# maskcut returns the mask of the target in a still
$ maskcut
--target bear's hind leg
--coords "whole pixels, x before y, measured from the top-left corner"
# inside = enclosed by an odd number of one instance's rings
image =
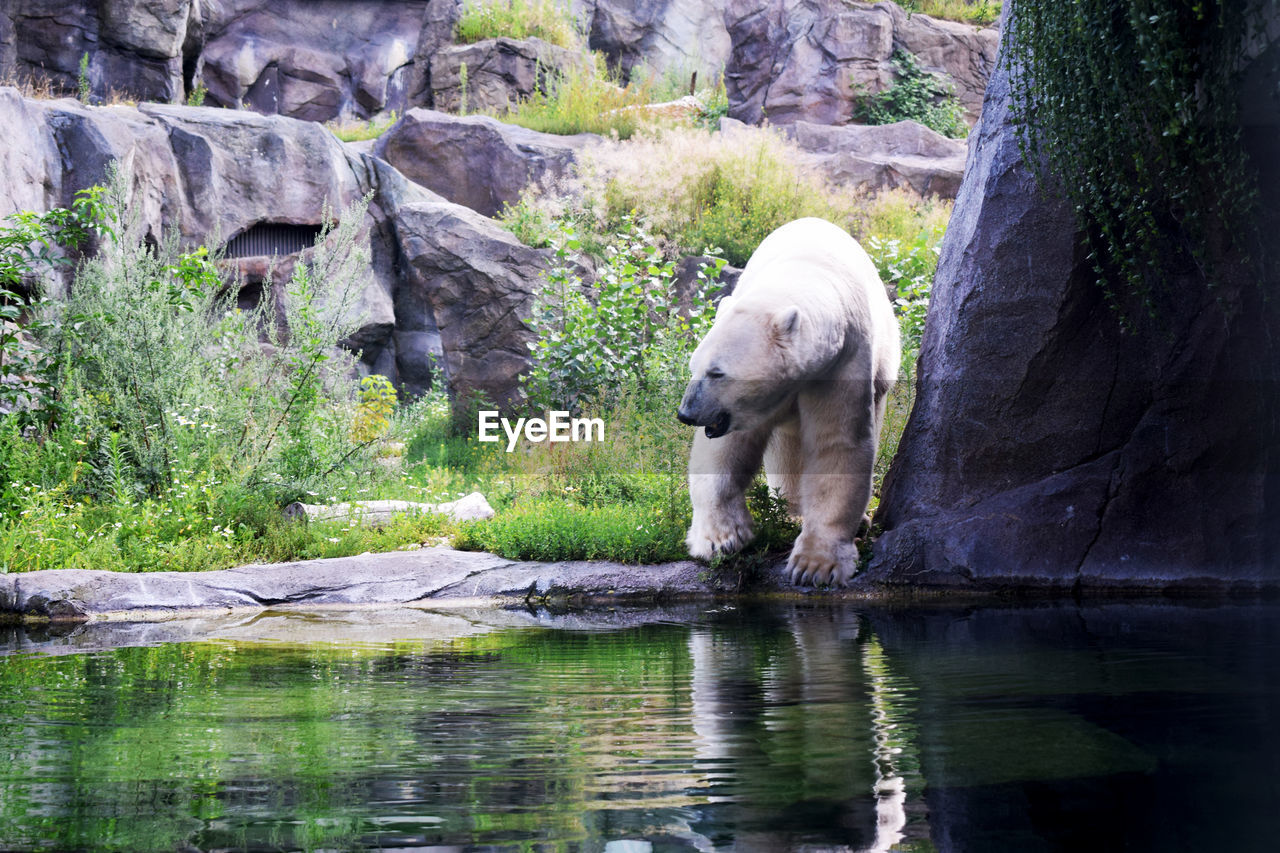
[[[733,432],[715,439],[707,438],[701,430],[695,436],[689,462],[689,484],[693,515],[686,541],[689,553],[695,558],[710,559],[717,554],[734,553],[753,539],[751,519],[745,500],[745,491],[759,470],[770,431],[763,429]]]

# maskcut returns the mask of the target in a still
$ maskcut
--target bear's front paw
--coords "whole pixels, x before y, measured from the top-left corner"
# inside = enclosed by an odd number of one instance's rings
[[[751,528],[750,517],[745,512],[739,513],[707,514],[711,517],[700,517],[696,515],[686,538],[687,549],[692,557],[699,559],[709,560],[718,554],[730,554],[736,552],[752,540],[754,534]]]
[[[791,552],[787,566],[793,584],[819,586],[827,585],[845,586],[858,562],[856,544],[825,539],[802,532]]]

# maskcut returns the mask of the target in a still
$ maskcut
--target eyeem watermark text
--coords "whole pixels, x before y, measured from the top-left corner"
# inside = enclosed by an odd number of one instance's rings
[[[522,434],[526,440],[535,443],[546,441],[555,442],[604,441],[604,421],[600,418],[573,418],[568,411],[549,411],[546,418],[517,418],[513,424],[510,419],[499,416],[499,412],[492,410],[483,410],[478,413],[478,440],[482,442],[500,442],[499,427],[507,437],[507,452],[512,452]]]

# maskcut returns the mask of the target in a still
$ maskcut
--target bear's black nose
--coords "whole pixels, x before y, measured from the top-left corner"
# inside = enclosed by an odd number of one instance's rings
[[[698,425],[694,417],[686,412],[684,408],[680,407],[677,412],[677,417],[680,422],[687,425]]]

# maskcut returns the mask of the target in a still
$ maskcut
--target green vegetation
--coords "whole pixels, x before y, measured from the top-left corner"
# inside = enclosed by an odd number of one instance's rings
[[[186,102],[187,106],[198,107],[203,106],[208,90],[202,81],[197,83],[188,95]]]
[[[964,138],[970,130],[964,120],[964,110],[955,95],[953,85],[935,74],[922,69],[915,55],[903,50],[896,50],[892,57],[892,64],[898,76],[893,85],[882,92],[862,95],[854,107],[853,120],[859,123],[877,125],[912,119],[950,138]]]
[[[91,96],[91,87],[88,73],[90,60],[88,52],[82,54],[79,64],[77,82],[77,97],[83,103],[89,103]]]
[[[399,120],[398,112],[393,110],[381,118],[372,118],[365,122],[355,121],[331,121],[325,125],[337,138],[344,142],[352,142],[376,139]]]
[[[581,40],[567,0],[466,0],[453,37],[461,45],[499,37],[522,39],[534,37],[562,47],[573,48],[579,46]]]
[[[999,18],[1002,8],[1002,0],[901,0],[900,5],[909,12],[925,14],[932,17],[984,26],[992,24]]]
[[[1170,269],[1196,268],[1205,287],[1217,276],[1214,259],[1231,254],[1248,255],[1263,245],[1258,229],[1256,178],[1241,141],[1237,78],[1245,53],[1267,21],[1262,9],[1268,1],[1184,0],[1162,4],[1094,0],[1067,5],[1051,0],[1022,1],[1008,23],[1003,60],[1010,74],[1014,120],[1021,129],[1024,158],[1042,181],[1053,180],[1075,208],[1098,284],[1128,322],[1137,313],[1157,314],[1159,298],[1180,298],[1168,290]]]
[[[650,117],[643,108],[651,102],[648,92],[643,86],[624,87],[607,70],[603,58],[596,56],[592,62],[563,69],[559,73],[548,75],[545,91],[539,91],[514,106],[500,118],[505,121],[545,133],[568,135],[586,132],[626,139],[633,135],[637,129],[650,121]]]

